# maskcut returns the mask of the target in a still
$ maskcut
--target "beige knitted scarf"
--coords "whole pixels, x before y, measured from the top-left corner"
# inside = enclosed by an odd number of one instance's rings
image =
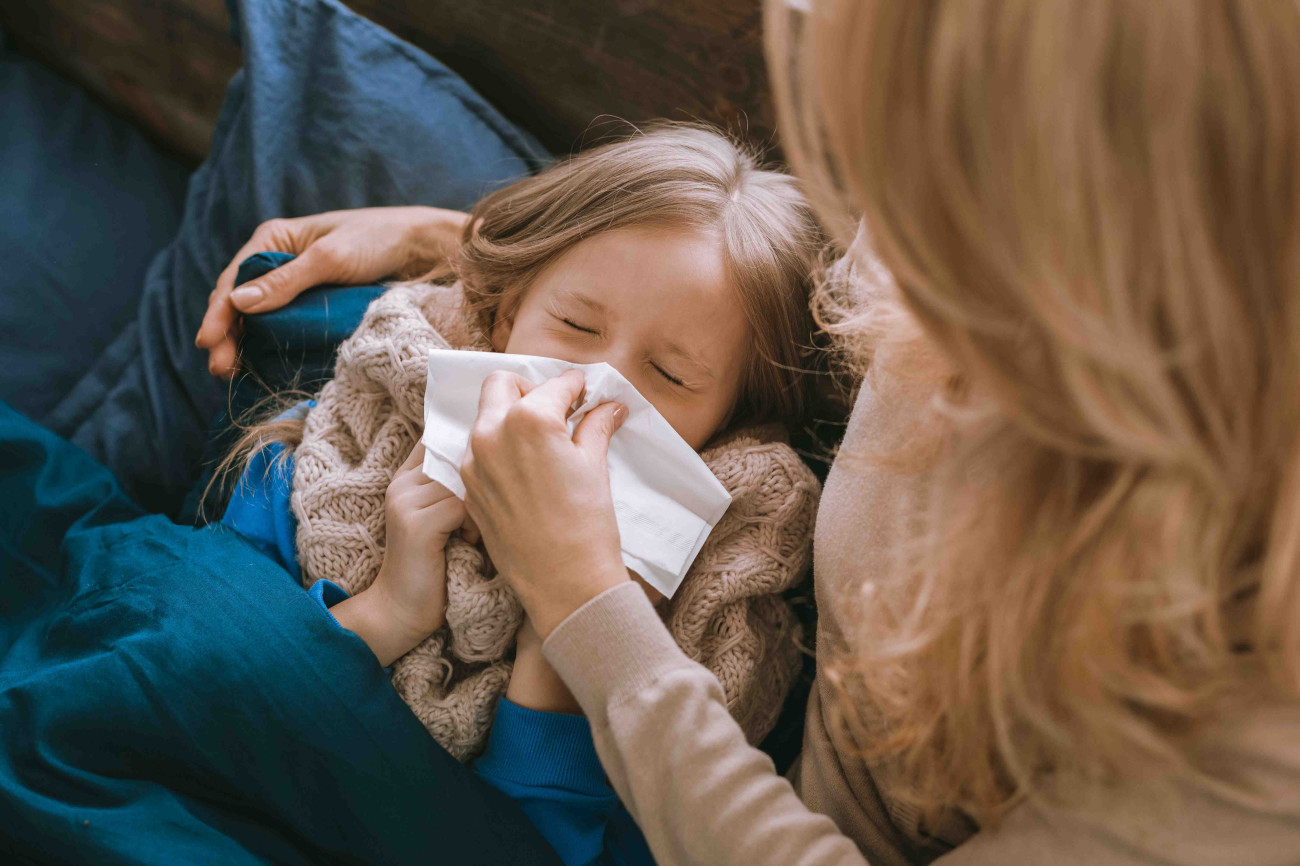
[[[305,585],[327,578],[354,595],[372,584],[381,565],[385,545],[384,504],[386,487],[422,432],[428,350],[435,348],[487,349],[461,313],[459,288],[420,284],[395,286],[370,305],[359,328],[339,348],[334,379],[325,385],[306,419],[303,438],[295,453],[291,505],[298,522],[296,541]],[[733,497],[733,503],[714,530],[674,597],[657,608],[672,635],[687,655],[712,671],[721,683],[729,709],[754,744],[769,732],[798,670],[797,621],[781,593],[801,580],[810,562],[813,519],[819,490],[816,479],[775,427],[738,431],[712,444],[700,455]],[[509,682],[513,641],[523,618],[519,602],[481,550],[453,536],[447,550],[447,624],[393,664],[392,684],[436,740],[460,761],[481,752],[495,705]]]

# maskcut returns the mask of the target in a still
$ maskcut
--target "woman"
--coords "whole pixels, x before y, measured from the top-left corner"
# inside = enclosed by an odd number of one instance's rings
[[[1203,3],[1041,0],[819,0],[801,15],[769,3],[768,46],[786,147],[832,230],[862,227],[822,300],[823,315],[865,375],[817,524],[818,668],[801,762],[787,783],[730,721],[713,678],[681,655],[620,564],[603,460],[614,408],[591,414],[570,440],[563,415],[581,384],[563,377],[531,390],[506,376],[488,382],[464,472],[468,510],[546,642],[544,651],[591,718],[604,767],[662,862],[733,863],[1022,863],[1284,863],[1300,848],[1300,402],[1300,272],[1300,6],[1289,1]],[[271,309],[313,283],[378,277],[437,250],[459,218],[442,211],[337,214],[280,224],[247,246],[304,252],[297,265],[232,295],[230,271],[219,285],[200,336],[217,373],[231,369],[236,313]]]

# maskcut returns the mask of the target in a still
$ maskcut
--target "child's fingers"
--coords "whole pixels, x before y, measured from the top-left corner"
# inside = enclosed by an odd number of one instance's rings
[[[425,478],[422,482],[416,485],[411,494],[411,503],[416,507],[425,508],[449,498],[455,498],[450,490],[438,482]]]
[[[473,433],[479,435],[489,431],[498,429],[511,407],[535,388],[533,383],[519,375],[508,371],[495,371],[485,378],[481,388],[478,412],[473,427]]]
[[[386,514],[391,534],[394,526],[402,527],[404,533],[412,533],[411,538],[423,538],[425,543],[432,543],[441,546],[452,533],[461,528],[466,518],[464,503],[442,485],[433,481],[423,484],[408,484],[389,488],[386,506]]]
[[[397,501],[411,503],[410,496],[421,497],[421,489],[429,479],[424,474],[421,469],[424,456],[424,446],[418,441],[412,450],[391,477],[387,492],[390,502]],[[423,498],[416,504],[411,504],[410,507],[422,507]]]
[[[427,516],[430,527],[442,537],[444,544],[446,538],[462,526],[466,518],[465,504],[448,492],[447,496],[432,504],[420,512],[422,516]]]
[[[420,482],[426,478],[420,470],[422,466],[424,455],[424,447],[421,441],[417,441],[414,447],[394,473],[390,483],[400,488],[413,485],[418,486]]]
[[[422,465],[424,457],[424,447],[422,441],[418,440],[412,450],[398,470],[400,472],[406,472]]]
[[[455,495],[438,482],[427,479],[417,470],[413,470],[415,475],[400,479],[402,483],[395,482],[389,486],[388,500],[401,509],[408,511],[416,511],[427,508],[449,498],[455,499]],[[413,476],[418,474],[421,480],[416,482]]]

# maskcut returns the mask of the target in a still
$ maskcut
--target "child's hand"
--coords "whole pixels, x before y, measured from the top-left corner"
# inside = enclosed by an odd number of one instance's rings
[[[425,450],[419,442],[391,480],[385,499],[386,547],[384,560],[375,582],[368,589],[331,609],[339,623],[362,637],[385,667],[410,650],[444,623],[446,610],[446,545],[451,534],[463,525],[466,515],[464,504],[443,486],[427,478],[421,470]]]
[[[442,485],[427,478],[421,470],[424,454],[423,444],[418,443],[394,476],[387,490],[385,503],[386,537],[385,557],[375,585],[386,593],[392,605],[394,617],[423,639],[443,624],[446,610],[445,550],[450,535],[464,523],[466,516],[464,504]]]

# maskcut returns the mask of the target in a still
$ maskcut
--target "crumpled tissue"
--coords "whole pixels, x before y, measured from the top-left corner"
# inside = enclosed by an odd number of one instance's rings
[[[664,595],[671,598],[711,532],[731,502],[731,496],[699,456],[635,387],[609,364],[576,364],[544,357],[458,350],[432,350],[429,355],[422,441],[426,449],[422,471],[462,499],[466,492],[459,470],[477,413],[482,383],[493,371],[508,370],[539,384],[572,368],[584,372],[585,398],[568,419],[570,435],[587,412],[604,402],[616,400],[628,408],[628,417],[609,443],[608,471],[624,563]]]

